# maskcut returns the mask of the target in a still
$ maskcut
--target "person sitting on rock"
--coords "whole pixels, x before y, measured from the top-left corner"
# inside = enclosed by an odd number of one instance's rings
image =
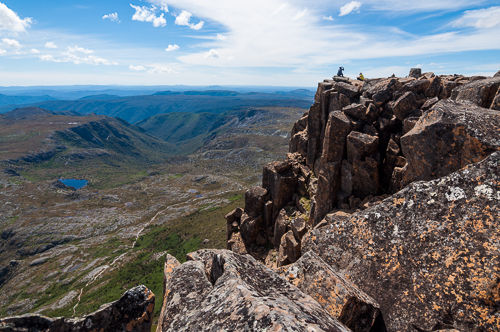
[[[357,80],[364,81],[365,79],[362,73],[361,72],[357,78]]]
[[[337,76],[342,77],[344,77],[343,73],[344,69],[344,67],[340,66],[342,67],[339,67],[337,74]]]

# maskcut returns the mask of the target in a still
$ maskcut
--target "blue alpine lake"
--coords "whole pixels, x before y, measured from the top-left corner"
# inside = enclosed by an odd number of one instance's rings
[[[75,189],[80,189],[84,187],[88,184],[88,180],[82,179],[59,179],[59,181],[63,183],[65,185],[71,187]]]

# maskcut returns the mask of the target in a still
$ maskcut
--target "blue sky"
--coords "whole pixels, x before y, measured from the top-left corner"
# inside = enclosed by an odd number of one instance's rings
[[[254,0],[250,1],[230,0],[78,0],[0,0],[0,85],[63,85],[76,84],[165,85],[181,84],[194,85],[255,85],[314,86],[316,82],[332,75],[341,64],[350,76],[363,72],[367,77],[406,75],[410,67],[420,66],[425,70],[441,74],[452,73],[491,75],[500,69],[500,1],[428,0],[411,1],[383,0],[340,1],[334,0]]]

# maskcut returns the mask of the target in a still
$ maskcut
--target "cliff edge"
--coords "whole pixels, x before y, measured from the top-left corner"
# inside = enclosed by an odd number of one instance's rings
[[[493,77],[450,75],[437,76],[413,68],[408,77],[375,79],[362,82],[338,77],[319,83],[314,104],[293,127],[288,158],[264,166],[262,186],[249,189],[245,196],[245,207],[236,209],[227,215],[227,251],[196,252],[189,256],[190,261],[172,269],[174,277],[166,278],[165,302],[158,331],[187,330],[192,326],[204,330],[231,329],[245,330],[266,329],[331,331],[340,330],[365,331],[436,331],[440,330],[491,331],[500,329],[499,226],[498,222],[500,138],[500,72]],[[200,300],[183,306],[182,313],[177,313],[179,297]],[[190,277],[204,289],[188,286],[184,280]],[[313,301],[305,307],[301,301]]]

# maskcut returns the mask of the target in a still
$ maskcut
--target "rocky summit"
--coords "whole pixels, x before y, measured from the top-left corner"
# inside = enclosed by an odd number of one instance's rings
[[[500,331],[500,229],[499,225],[500,177],[500,77],[437,75],[413,68],[407,78],[392,77],[359,81],[337,76],[319,83],[313,105],[292,127],[287,158],[264,165],[261,186],[247,189],[244,208],[237,208],[227,215],[227,250],[205,249],[190,253],[183,264],[168,254],[165,259],[163,304],[156,331],[486,331]],[[89,317],[78,320],[52,319],[38,316],[16,317],[0,320],[0,330],[84,331],[97,330],[144,331],[150,327],[151,311],[148,292],[144,287],[127,292],[123,298],[90,317],[107,317],[107,320],[91,318],[89,327],[82,325]],[[137,307],[129,312],[123,304],[124,299]],[[141,294],[140,302],[128,292]]]
[[[409,77],[374,79],[361,82],[337,77],[319,83],[314,103],[306,114],[295,123],[291,135],[289,154],[286,159],[264,166],[262,186],[249,189],[245,195],[245,208],[235,210],[226,216],[228,228],[228,250],[255,257],[314,299],[333,317],[354,331],[431,331],[443,329],[455,329],[463,331],[491,331],[500,329],[499,303],[499,229],[498,220],[500,137],[500,77],[466,77],[459,75],[435,75],[412,68]]]

